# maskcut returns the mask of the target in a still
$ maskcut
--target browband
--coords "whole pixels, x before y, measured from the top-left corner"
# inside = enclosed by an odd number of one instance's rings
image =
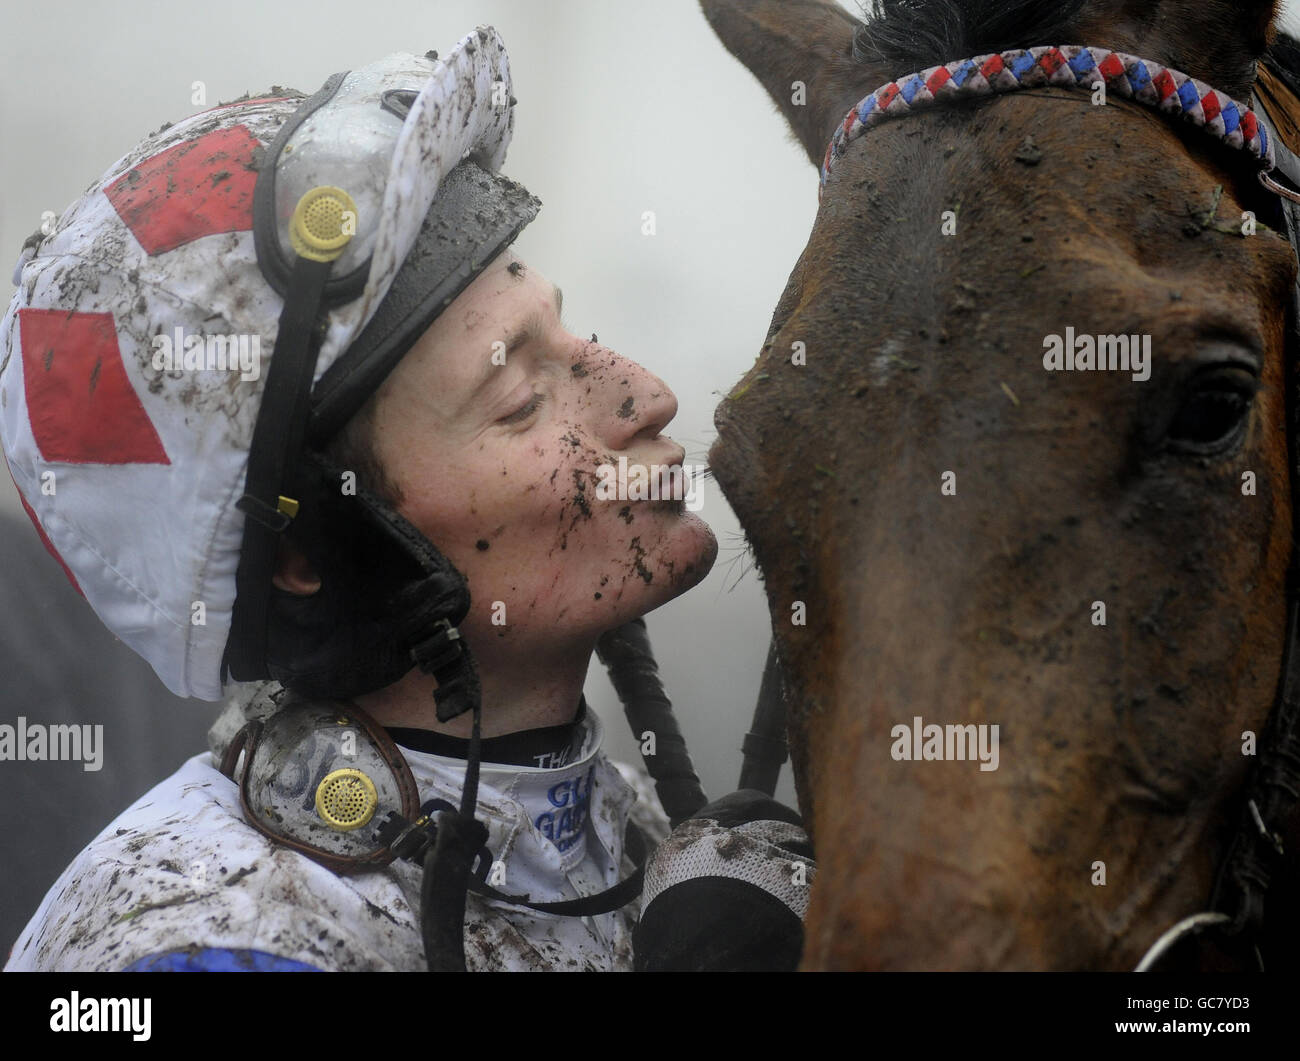
[[[875,125],[938,105],[1041,87],[1077,88],[1089,91],[1104,83],[1106,92],[1187,121],[1228,146],[1248,152],[1258,160],[1260,182],[1277,194],[1299,202],[1300,195],[1278,184],[1269,176],[1275,166],[1273,142],[1251,108],[1185,73],[1139,57],[1095,47],[1068,45],[1017,49],[954,61],[906,75],[879,87],[852,108],[829,143],[821,169],[819,199],[836,160],[844,154],[849,144]]]

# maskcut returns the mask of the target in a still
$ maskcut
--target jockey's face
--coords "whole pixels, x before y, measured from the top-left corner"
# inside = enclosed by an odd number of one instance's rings
[[[481,662],[536,651],[589,650],[598,634],[657,607],[702,580],[715,560],[717,543],[709,527],[680,501],[610,499],[611,470],[625,457],[631,482],[637,466],[653,470],[682,463],[683,451],[662,432],[677,411],[677,399],[661,379],[596,342],[571,335],[560,321],[560,291],[507,250],[472,282],[409,351],[376,394],[374,453],[401,494],[400,512],[428,537],[468,579],[473,605],[461,628]],[[656,483],[655,497],[671,496]]]

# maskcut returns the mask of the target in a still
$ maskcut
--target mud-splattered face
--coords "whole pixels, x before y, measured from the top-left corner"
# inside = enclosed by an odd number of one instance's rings
[[[474,605],[462,628],[482,661],[500,652],[589,650],[599,633],[657,607],[700,581],[712,566],[717,546],[709,527],[677,501],[604,500],[608,489],[598,490],[601,465],[680,466],[683,450],[661,432],[677,412],[677,399],[661,379],[596,342],[575,337],[561,324],[559,290],[507,250],[481,274],[432,325],[393,372],[377,395],[375,453],[402,494],[401,512],[427,535],[468,579]]]

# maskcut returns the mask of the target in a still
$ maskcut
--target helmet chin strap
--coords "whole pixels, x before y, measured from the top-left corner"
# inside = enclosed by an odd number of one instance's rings
[[[343,219],[356,209],[348,193],[341,189],[321,185],[303,194],[289,223],[297,254],[288,283],[275,345],[250,448],[244,493],[236,504],[246,517],[236,577],[237,591],[230,639],[227,646],[225,666],[235,679],[248,680],[266,677],[264,659],[272,579],[280,535],[289,527],[301,507],[290,486],[307,429],[311,385],[320,348],[318,323],[332,266],[351,238]]]
[[[648,849],[646,839],[634,825],[628,824],[627,849],[637,868],[632,874],[601,892],[574,900],[555,902],[531,902],[527,897],[503,894],[485,883],[486,865],[476,875],[474,861],[484,849],[488,830],[475,818],[481,759],[481,698],[475,696],[464,786],[459,811],[443,808],[437,818],[435,839],[423,857],[424,872],[421,891],[421,923],[429,971],[466,971],[463,929],[468,890],[495,900],[561,916],[592,916],[618,910],[641,895]],[[658,675],[643,619],[637,618],[601,636],[597,651],[608,670],[635,734],[655,733],[658,755],[644,753],[645,764],[654,780],[658,794],[674,825],[707,803]]]
[[[481,697],[476,697],[471,705],[472,725],[466,770],[459,811],[443,810],[437,815],[435,840],[424,856],[421,890],[421,923],[427,966],[431,972],[466,972],[463,930],[467,898],[474,861],[488,840],[488,830],[475,816],[481,759]]]
[[[482,858],[489,832],[475,816],[481,761],[481,700],[476,699],[472,707],[472,724],[464,782],[459,810],[444,806],[433,822],[422,825],[426,837],[431,830],[434,838],[422,857],[423,874],[421,885],[421,925],[427,965],[430,972],[467,972],[464,948],[464,922],[468,893],[472,891],[486,898],[562,916],[582,917],[612,912],[635,900],[641,893],[648,850],[643,836],[630,822],[628,828],[628,849],[638,867],[631,875],[601,892],[573,900],[554,902],[531,902],[528,897],[504,894],[486,883],[487,860]],[[481,859],[476,873],[475,859]]]

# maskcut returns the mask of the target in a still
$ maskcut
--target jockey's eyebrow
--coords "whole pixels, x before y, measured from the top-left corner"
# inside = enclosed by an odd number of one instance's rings
[[[543,331],[544,323],[541,312],[533,311],[525,320],[522,326],[512,333],[506,341],[506,352],[507,356],[528,341],[536,337]],[[562,312],[563,298],[562,292],[557,285],[552,284],[552,295],[556,316],[560,317]]]
[[[553,295],[557,317],[562,316],[563,296],[562,292],[558,285],[552,283]],[[526,267],[523,262],[517,260],[512,262],[508,267],[508,272],[513,276],[517,278],[522,279],[525,273]]]
[[[509,356],[530,341],[545,333],[546,323],[543,313],[537,309],[528,315],[520,326],[509,335],[505,341],[505,362],[509,363]],[[496,379],[497,370],[503,366],[489,357],[483,371],[467,396],[462,407],[467,407],[477,401],[490,384]],[[552,295],[556,316],[560,316],[563,303],[563,294],[558,285],[552,284]]]

